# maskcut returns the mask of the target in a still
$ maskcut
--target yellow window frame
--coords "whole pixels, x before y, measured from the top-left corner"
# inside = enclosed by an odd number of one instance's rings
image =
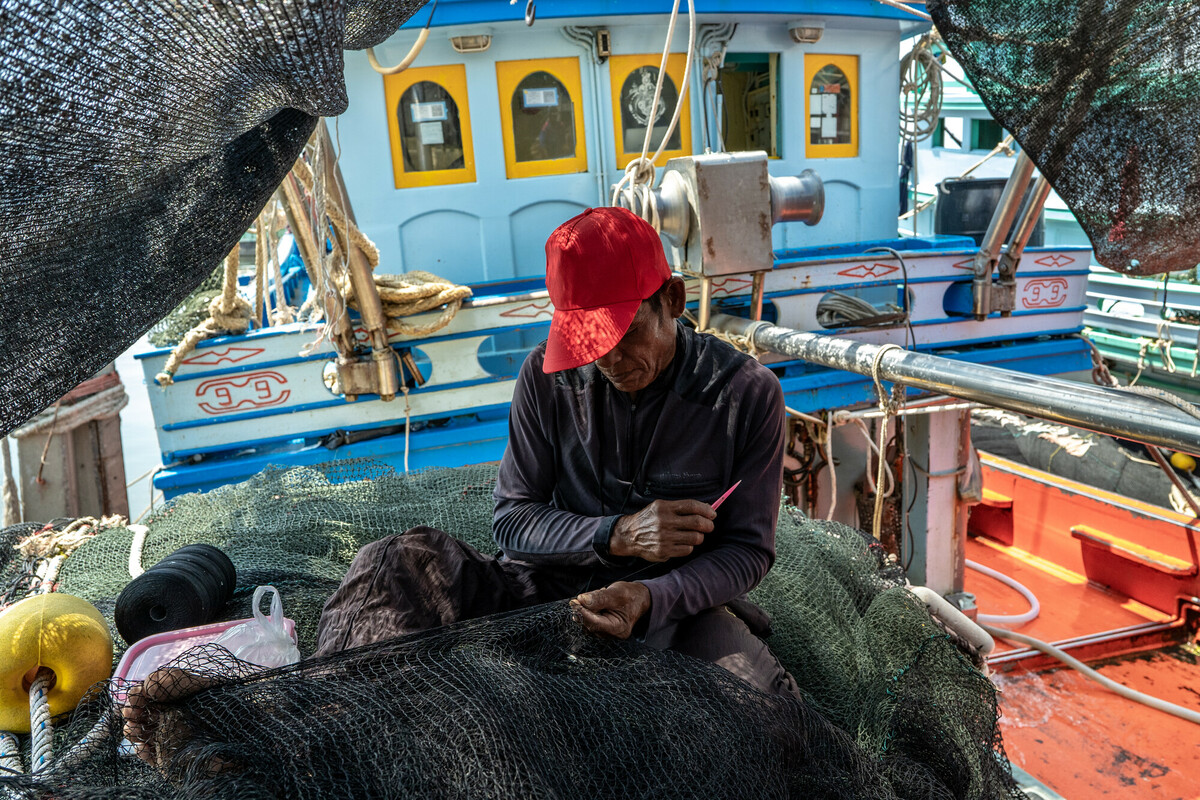
[[[806,52],[804,88],[805,95],[804,124],[805,157],[821,158],[857,157],[859,148],[858,124],[860,103],[858,74],[859,58],[855,55],[812,54]],[[818,72],[826,66],[834,66],[841,70],[849,83],[851,96],[850,107],[851,124],[850,129],[850,142],[842,144],[812,144],[811,139],[811,90],[812,82]]]
[[[463,64],[410,68],[398,74],[383,76],[383,82],[389,130],[395,189],[475,182],[476,178],[465,69]],[[405,170],[400,128],[397,116],[397,108],[403,94],[412,86],[423,81],[436,82],[450,95],[457,107],[463,148],[463,167],[442,170],[410,171]]]
[[[497,81],[507,175],[508,179],[587,172],[587,159],[579,59],[575,57],[553,58],[496,62]],[[572,157],[534,161],[517,161],[512,106],[512,97],[521,81],[533,73],[546,71],[562,84],[570,96],[573,110],[576,155]]]
[[[609,58],[610,84],[614,126],[614,139],[618,168],[624,169],[629,162],[641,155],[640,147],[636,152],[624,152],[620,95],[624,82],[634,70],[648,66],[657,69],[661,61],[661,53],[640,55],[614,55]],[[680,135],[680,149],[664,151],[654,165],[663,166],[668,159],[692,154],[690,92],[685,97],[678,124]],[[686,54],[675,53],[668,56],[667,74],[674,83],[677,90],[682,93],[688,88],[687,77],[684,73]],[[664,118],[669,120],[674,111],[674,106],[665,111]],[[657,147],[652,140],[651,147]]]

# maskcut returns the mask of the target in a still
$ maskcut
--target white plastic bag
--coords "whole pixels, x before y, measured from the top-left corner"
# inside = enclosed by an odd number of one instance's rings
[[[269,668],[294,664],[300,660],[299,650],[285,628],[281,600],[276,587],[269,586],[258,586],[252,600],[253,619],[229,629],[213,642],[227,648],[236,658]],[[261,611],[261,600],[268,591],[272,596],[269,616],[264,616]]]

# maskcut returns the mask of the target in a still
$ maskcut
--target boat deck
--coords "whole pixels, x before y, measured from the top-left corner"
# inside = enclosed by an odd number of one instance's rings
[[[1200,726],[1122,698],[1068,668],[1019,646],[999,641],[990,662],[1001,693],[1001,726],[1008,754],[1013,763],[1068,800],[1097,797],[1200,799]],[[1195,625],[1089,581],[1076,554],[1080,543],[1067,532],[1045,527],[1035,542],[1019,540],[1010,546],[982,537],[969,538],[965,556],[1010,576],[1030,589],[1040,599],[1040,617],[1013,630],[1063,646],[1110,678],[1155,697],[1200,711],[1200,649],[1195,642]],[[1020,614],[1030,606],[1020,594],[996,580],[969,569],[965,577],[966,590],[976,595],[980,613]]]

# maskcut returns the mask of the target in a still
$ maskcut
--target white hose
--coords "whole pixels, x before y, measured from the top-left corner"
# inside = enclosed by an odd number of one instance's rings
[[[404,58],[397,65],[390,67],[385,67],[380,64],[375,56],[374,49],[370,47],[366,49],[368,60],[372,68],[378,73],[385,76],[401,73],[410,66],[421,51],[429,36],[429,29],[428,25],[420,31],[416,41]]]
[[[1018,642],[1024,644],[1061,661],[1079,672],[1085,677],[1126,698],[1193,723],[1200,724],[1200,712],[1190,709],[1141,693],[1102,675],[1053,645],[1023,634],[982,624],[982,628],[995,637]]]
[[[998,581],[1013,589],[1022,595],[1030,605],[1030,610],[1021,614],[1011,615],[989,614],[979,613],[976,618],[977,622],[997,624],[1023,625],[1037,618],[1040,612],[1040,605],[1036,596],[1026,587],[1012,578],[977,562],[968,559],[964,562],[966,566]]]

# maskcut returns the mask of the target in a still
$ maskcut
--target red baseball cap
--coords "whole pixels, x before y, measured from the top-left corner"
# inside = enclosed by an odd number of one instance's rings
[[[654,294],[671,276],[660,238],[652,226],[627,209],[615,207],[590,208],[559,226],[549,237],[545,246],[547,262],[547,286],[554,309],[543,366],[544,372],[551,373],[588,364],[608,353],[620,340],[630,326],[642,301]]]

